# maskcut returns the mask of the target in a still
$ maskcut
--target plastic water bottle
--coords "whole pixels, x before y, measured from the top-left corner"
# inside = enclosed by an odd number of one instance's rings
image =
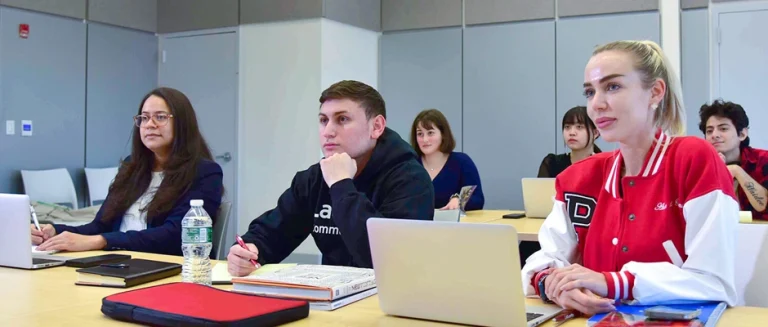
[[[191,200],[190,203],[191,208],[183,218],[181,224],[182,229],[181,234],[184,259],[182,270],[182,281],[185,282],[207,285],[211,285],[211,265],[209,257],[212,247],[212,220],[209,215],[203,208],[204,200]]]

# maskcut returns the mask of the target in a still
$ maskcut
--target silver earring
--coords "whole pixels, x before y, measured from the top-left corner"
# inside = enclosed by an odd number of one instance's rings
[[[653,110],[656,110],[658,106],[658,104],[652,104],[651,107]]]

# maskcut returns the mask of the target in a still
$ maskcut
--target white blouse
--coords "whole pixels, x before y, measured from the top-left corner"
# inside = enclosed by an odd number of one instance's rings
[[[162,181],[164,176],[163,172],[152,172],[152,179],[149,186],[143,195],[125,212],[120,228],[120,232],[133,231],[141,231],[147,228],[147,211],[141,211],[142,208],[146,208],[153,199]]]

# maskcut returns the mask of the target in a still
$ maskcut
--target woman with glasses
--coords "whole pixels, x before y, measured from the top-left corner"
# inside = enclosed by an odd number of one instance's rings
[[[55,224],[41,226],[41,232],[31,225],[33,243],[42,251],[54,250],[65,251],[111,250],[122,249],[134,251],[181,255],[181,220],[190,208],[190,200],[199,199],[204,200],[204,208],[215,222],[223,191],[221,167],[213,161],[211,153],[200,132],[193,107],[187,97],[179,91],[171,88],[158,88],[146,95],[141,103],[138,115],[134,117],[131,155],[123,161],[118,173],[110,187],[106,200],[91,223],[76,227]]]

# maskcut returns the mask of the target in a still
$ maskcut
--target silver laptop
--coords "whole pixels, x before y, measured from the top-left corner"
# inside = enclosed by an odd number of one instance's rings
[[[443,210],[435,209],[434,213],[434,217],[433,220],[435,221],[450,222],[459,222],[460,218],[460,211],[459,209],[451,210]]]
[[[526,307],[522,288],[517,233],[513,226],[489,224],[456,223],[412,220],[371,218],[367,222],[368,232],[381,310],[390,315],[472,325],[495,326],[537,326],[555,316],[561,309],[555,306]]]
[[[554,198],[556,194],[555,185],[555,178],[522,178],[522,190],[526,217],[531,218],[546,218],[553,208]]]
[[[33,255],[31,240],[30,223],[31,219],[30,210],[30,201],[28,195],[4,194],[0,194],[0,250],[0,266],[4,266],[27,269],[39,269],[63,265],[65,261],[54,257],[43,255]]]

